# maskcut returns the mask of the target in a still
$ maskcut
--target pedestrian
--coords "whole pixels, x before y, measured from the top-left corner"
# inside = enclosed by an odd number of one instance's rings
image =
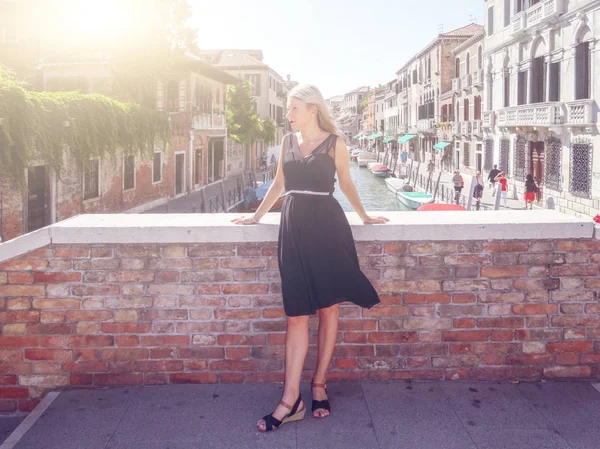
[[[367,224],[385,224],[388,218],[368,215],[362,205],[349,172],[349,156],[343,137],[338,137],[338,130],[319,90],[314,85],[298,85],[289,92],[286,117],[297,132],[288,134],[283,138],[276,176],[260,206],[251,218],[237,218],[231,221],[237,224],[249,225],[258,223],[285,190],[287,194],[282,207],[278,243],[278,259],[284,310],[287,318],[285,354],[285,379],[282,400],[273,412],[257,422],[259,431],[273,431],[285,423],[302,419],[306,412],[300,393],[300,382],[308,349],[310,316],[318,312],[319,324],[316,370],[311,384],[313,418],[329,417],[330,409],[325,382],[338,334],[339,302],[349,301],[364,308],[371,308],[380,302],[377,292],[360,268],[352,233],[344,211],[333,195],[336,171],[339,179],[339,186],[363,222]]]
[[[455,194],[455,198],[456,204],[458,204],[460,195],[464,186],[464,181],[461,175],[459,170],[455,170],[452,180],[454,186]]]
[[[270,161],[271,165],[276,165],[276,158],[274,152],[271,156]]]
[[[533,203],[536,197],[536,193],[538,192],[538,188],[532,175],[533,174],[528,174],[526,178],[524,199],[525,201],[525,209],[527,209],[529,204],[531,210],[533,207]]]
[[[267,165],[267,154],[265,153],[263,153],[261,162],[263,170],[264,169],[266,169]]]
[[[479,210],[482,196],[483,196],[484,186],[484,182],[480,171],[477,171],[474,183],[473,192],[473,197],[476,201],[475,200],[476,206],[476,210]]]
[[[491,185],[490,186],[492,190],[493,195],[494,197],[496,192],[495,189],[496,178],[500,172],[500,170],[498,170],[497,165],[494,165],[492,170],[491,170],[489,174],[488,179]]]
[[[435,169],[435,165],[432,159],[431,161],[431,158],[428,164],[427,169],[430,174],[430,176],[432,175]]]
[[[404,149],[401,154],[401,161],[403,165],[406,165],[407,161],[407,153]]]
[[[501,171],[495,179],[499,184],[499,188],[501,191],[502,198],[504,205],[505,208],[507,208],[507,200],[508,182],[506,177],[505,176],[504,172]]]

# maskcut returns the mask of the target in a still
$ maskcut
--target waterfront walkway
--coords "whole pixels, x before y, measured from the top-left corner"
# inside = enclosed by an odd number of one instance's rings
[[[255,425],[258,419],[273,409],[280,399],[281,384],[204,385],[178,385],[96,389],[73,389],[60,394],[24,434],[21,427],[11,436],[11,449],[281,449],[312,448],[353,449],[597,449],[600,438],[600,393],[591,383],[544,382],[538,383],[484,382],[411,382],[407,381],[373,382],[330,382],[329,389],[333,415],[323,420],[315,420],[308,412],[303,422],[287,424],[277,431],[266,434],[257,431]],[[310,388],[306,383],[301,386],[303,397],[310,408]],[[1,449],[9,449],[6,443]]]

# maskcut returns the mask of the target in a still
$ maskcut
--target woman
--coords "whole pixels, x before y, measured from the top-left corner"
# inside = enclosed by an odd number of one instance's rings
[[[464,186],[464,182],[459,170],[455,170],[452,180],[455,192],[455,200],[457,205],[459,202],[459,198],[462,190]]]
[[[477,171],[476,174],[473,190],[473,197],[476,201],[476,210],[479,210],[480,206],[481,199],[483,195],[484,186],[484,182],[480,171]]]
[[[502,199],[504,204],[504,207],[507,208],[507,194],[508,188],[507,186],[508,182],[503,171],[501,171],[495,178],[494,180],[499,183],[499,187],[501,192]]]
[[[538,188],[531,173],[526,176],[524,200],[525,200],[525,209],[528,209],[528,205],[532,210]]]
[[[309,341],[308,325],[310,315],[318,313],[319,319],[317,368],[312,382],[313,412],[314,418],[325,418],[331,413],[325,383],[327,369],[331,360],[337,335],[340,302],[348,300],[362,307],[371,308],[380,302],[377,293],[360,269],[351,229],[341,206],[332,196],[337,171],[340,188],[365,224],[383,224],[389,220],[383,217],[371,217],[365,212],[349,173],[349,154],[343,139],[337,137],[337,129],[319,90],[313,85],[299,85],[289,93],[287,117],[292,127],[300,132],[287,134],[282,142],[278,168],[274,181],[253,217],[233,219],[236,224],[256,224],[269,210],[285,189],[287,196],[282,208],[278,244],[278,260],[282,283],[283,304],[287,319],[285,362],[285,380],[282,400],[274,411],[257,422],[259,431],[273,431],[285,423],[302,419],[306,410],[300,394],[300,381]]]

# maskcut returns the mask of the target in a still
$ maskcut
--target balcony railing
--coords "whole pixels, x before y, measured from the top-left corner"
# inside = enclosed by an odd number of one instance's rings
[[[464,89],[468,89],[471,85],[471,81],[470,74],[466,74],[461,76],[461,88]]]
[[[474,71],[471,75],[472,86],[479,87],[483,86],[484,82],[483,69],[479,69]]]
[[[226,127],[225,116],[224,114],[211,114],[193,113],[192,118],[192,125],[194,129],[213,129],[217,128],[221,129]]]
[[[453,79],[452,80],[452,90],[455,91],[456,91],[460,90],[461,86],[460,85],[460,78],[455,78]]]
[[[482,133],[482,120],[475,120],[471,122],[471,133],[475,135],[481,135]]]
[[[531,105],[524,105],[498,110],[498,126],[539,126],[546,127],[563,124],[562,109],[563,103],[559,102],[554,102],[550,103],[543,103]]]
[[[461,134],[464,135],[469,135],[471,132],[471,122],[467,121],[463,121],[462,123],[461,121]]]
[[[569,126],[591,127],[593,123],[593,119],[592,115],[593,109],[593,99],[587,99],[585,100],[579,100],[566,103],[567,114],[566,123]]]
[[[430,131],[434,129],[435,127],[435,123],[434,119],[421,119],[417,121],[417,129],[420,131]]]
[[[408,130],[408,126],[406,124],[402,124],[397,127],[396,132],[398,134],[406,134]]]
[[[488,129],[493,128],[495,125],[495,112],[493,111],[484,111],[482,115],[483,118],[482,123],[482,127]]]
[[[565,0],[544,0],[521,12],[512,17],[511,21],[512,33],[515,34],[523,32],[530,28],[535,26],[541,23],[549,21],[564,13],[565,9]]]
[[[452,125],[452,133],[456,135],[459,135],[461,130],[460,122],[453,122]]]

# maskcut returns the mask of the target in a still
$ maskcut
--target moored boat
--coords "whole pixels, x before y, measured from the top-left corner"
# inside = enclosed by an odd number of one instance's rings
[[[402,189],[405,184],[405,180],[392,177],[387,177],[385,181],[389,190],[395,194]]]
[[[415,210],[422,206],[433,202],[433,196],[427,193],[421,192],[413,192],[397,191],[396,196],[398,201],[404,206],[410,209]]]
[[[370,168],[371,173],[378,177],[384,178],[388,178],[391,174],[391,170],[384,164],[378,163],[374,164],[368,164],[369,170]]]

